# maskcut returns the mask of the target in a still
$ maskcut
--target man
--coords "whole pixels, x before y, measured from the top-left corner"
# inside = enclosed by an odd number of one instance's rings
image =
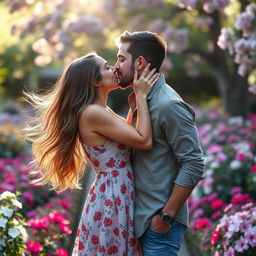
[[[153,138],[153,149],[149,151],[134,150],[133,155],[133,163],[135,179],[135,234],[139,239],[141,249],[144,256],[164,256],[177,255],[182,242],[185,231],[188,226],[188,214],[187,199],[196,185],[202,178],[205,165],[196,127],[194,120],[195,116],[191,107],[183,101],[181,97],[169,86],[165,83],[164,76],[161,75],[151,91],[147,97],[149,110],[152,122]],[[120,86],[124,88],[132,85],[134,70],[140,75],[148,63],[151,63],[151,68],[156,68],[158,72],[166,55],[166,42],[157,34],[145,31],[130,33],[126,31],[119,37],[119,44],[118,59],[115,65],[116,72]],[[132,113],[133,120],[136,119],[136,102],[134,102],[134,96],[132,93],[129,97],[130,110]]]

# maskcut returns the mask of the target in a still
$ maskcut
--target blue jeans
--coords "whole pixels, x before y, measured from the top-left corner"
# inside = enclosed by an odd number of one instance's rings
[[[142,252],[143,256],[177,256],[184,237],[184,234],[187,228],[186,226],[176,221],[173,221],[170,230],[166,233],[159,233],[152,230],[150,226],[147,229],[144,233],[139,239],[140,245]]]

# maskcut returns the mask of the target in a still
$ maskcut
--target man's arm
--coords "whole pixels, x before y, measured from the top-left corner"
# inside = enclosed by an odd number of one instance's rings
[[[171,194],[162,211],[174,217],[188,198],[196,185],[202,179],[205,166],[203,155],[199,141],[197,129],[194,120],[194,114],[190,106],[183,102],[179,101],[175,101],[168,105],[161,116],[161,125],[170,146],[180,165],[180,168]],[[169,225],[163,225],[159,216],[154,216],[152,219],[152,224],[157,232],[165,232]]]

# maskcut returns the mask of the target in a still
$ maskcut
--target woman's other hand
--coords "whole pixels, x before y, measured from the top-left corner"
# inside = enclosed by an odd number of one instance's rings
[[[149,63],[144,70],[139,78],[138,79],[138,75],[137,71],[135,71],[133,83],[133,87],[135,92],[137,95],[139,94],[146,97],[151,90],[153,86],[159,77],[159,73],[156,73],[156,69],[155,68],[153,69],[149,72],[150,63]]]

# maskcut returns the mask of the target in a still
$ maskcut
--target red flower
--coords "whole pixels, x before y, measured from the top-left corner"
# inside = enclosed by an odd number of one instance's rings
[[[105,191],[105,183],[104,183],[100,185],[100,192],[104,193]]]
[[[114,254],[118,253],[118,247],[117,247],[113,245],[114,246],[109,247],[108,250],[108,254]]]
[[[119,171],[115,170],[114,169],[111,173],[112,177],[114,177],[114,178],[118,176],[119,176]]]
[[[113,233],[117,236],[119,236],[119,229],[116,227],[113,231]]]
[[[96,199],[96,194],[92,194],[90,200],[90,202],[94,202]]]
[[[100,211],[96,211],[98,212],[95,212],[94,217],[93,216],[94,221],[99,221],[100,220],[102,215]]]
[[[84,245],[80,240],[79,242],[79,250],[83,250],[84,249]]]
[[[58,223],[58,225],[60,229],[63,233],[69,234],[73,233],[72,232],[67,225],[66,225],[62,223]]]
[[[63,200],[59,200],[58,203],[59,205],[66,209],[70,209],[71,205],[71,204]]]
[[[106,250],[104,246],[99,246],[98,248],[98,252],[101,253],[105,253]]]
[[[85,225],[83,224],[82,223],[82,228],[81,228],[83,232],[86,232],[87,230]]]
[[[94,190],[94,187],[96,186],[91,186],[88,192],[89,194],[93,194]]]
[[[136,239],[134,238],[130,238],[129,241],[129,246],[134,247],[135,247],[136,243]]]
[[[122,184],[120,188],[120,192],[123,194],[125,194],[127,189],[125,184]]]
[[[41,251],[43,250],[43,246],[41,244],[31,240],[26,244],[26,248],[29,252],[34,253],[36,253]]]
[[[108,227],[112,225],[112,220],[109,218],[105,217],[104,220],[104,226],[107,227]]]
[[[255,164],[251,167],[251,171],[255,173],[256,173],[256,164]]]
[[[201,229],[206,227],[210,227],[210,225],[209,220],[205,217],[203,218],[198,220],[198,221],[196,225],[196,229]]]
[[[99,166],[99,161],[98,160],[94,160],[93,163],[94,166],[97,167]]]
[[[213,234],[211,238],[211,243],[212,245],[216,244],[217,241],[221,238],[220,231],[215,229],[213,232]]]
[[[108,200],[105,200],[105,206],[107,206],[112,207],[113,205],[112,201],[110,199],[106,199]]]
[[[114,167],[116,161],[112,158],[106,163],[106,166],[110,168]]]
[[[216,200],[213,200],[211,204],[210,203],[210,207],[214,210],[217,210],[221,208],[223,205],[223,201],[219,199],[214,199]]]
[[[99,239],[98,236],[93,235],[91,239],[92,244],[96,245],[97,244],[99,243]]]
[[[121,199],[118,197],[117,196],[114,200],[115,207],[116,206],[120,206],[121,204]]]
[[[123,150],[127,147],[123,144],[118,144],[118,149]]]
[[[242,204],[240,203],[244,203],[244,202],[247,198],[248,200],[249,194],[236,194],[238,195],[234,195],[231,199],[232,204],[237,205]]]
[[[134,198],[134,193],[132,191],[130,194],[130,199],[133,200],[134,200],[135,196]]]
[[[128,171],[127,176],[131,181],[133,179],[133,175],[132,172]]]
[[[123,238],[126,238],[127,234],[126,230],[123,230],[122,232]]]
[[[125,161],[121,161],[121,164],[120,162],[119,168],[124,168],[126,166],[127,162]]]
[[[56,250],[56,252],[57,256],[68,256],[68,252],[64,249],[60,248]]]

